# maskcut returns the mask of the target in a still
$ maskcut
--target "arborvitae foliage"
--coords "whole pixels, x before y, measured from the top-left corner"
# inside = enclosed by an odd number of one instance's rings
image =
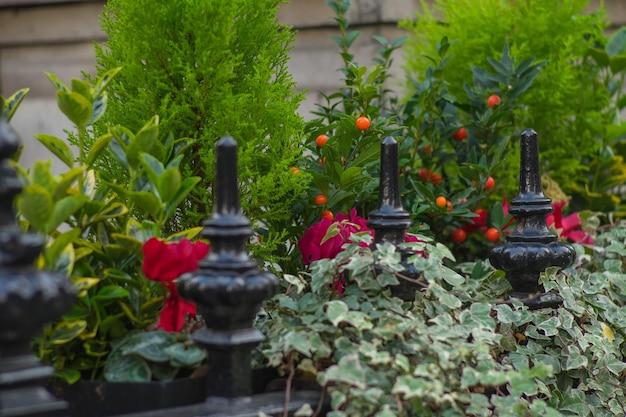
[[[534,128],[541,136],[541,157],[545,171],[569,194],[577,190],[584,192],[587,181],[584,175],[591,161],[600,154],[603,141],[600,126],[611,120],[607,110],[611,94],[599,80],[600,69],[588,55],[589,48],[600,39],[607,24],[603,10],[588,14],[589,0],[536,0],[520,1],[498,0],[435,0],[422,3],[422,10],[415,20],[402,22],[414,35],[406,44],[406,69],[411,78],[422,78],[425,71],[433,63],[425,56],[436,56],[437,43],[445,36],[453,42],[443,76],[452,95],[463,98],[464,84],[472,84],[472,66],[486,66],[488,57],[500,57],[505,44],[509,45],[511,54],[518,63],[530,58],[547,62],[531,89],[521,98],[522,105],[515,115],[517,126]],[[507,86],[501,86],[501,90],[492,92],[502,95]]]
[[[203,179],[188,199],[171,228],[175,230],[199,225],[210,214],[214,184],[214,144],[221,136],[230,135],[239,143],[239,175],[243,209],[262,238],[262,245],[255,245],[255,254],[263,256],[285,241],[283,226],[290,218],[291,202],[306,189],[306,175],[295,175],[289,169],[301,155],[302,118],[296,113],[303,96],[295,91],[295,83],[287,68],[288,52],[294,39],[294,32],[277,21],[276,12],[281,0],[190,0],[168,1],[138,0],[109,0],[100,22],[109,39],[102,45],[96,47],[97,70],[100,75],[113,67],[123,67],[115,83],[111,84],[107,114],[98,129],[104,130],[108,125],[122,125],[134,131],[154,114],[161,116],[161,130],[177,137],[188,137],[197,140],[186,152],[181,167],[185,176],[199,176]],[[123,171],[111,163],[101,168],[114,178]]]

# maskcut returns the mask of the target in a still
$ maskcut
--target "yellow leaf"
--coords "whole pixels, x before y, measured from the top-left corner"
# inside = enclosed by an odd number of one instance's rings
[[[606,324],[603,322],[600,323],[602,330],[602,332],[605,338],[606,338],[611,342],[613,342],[615,339],[614,333],[610,327]]]

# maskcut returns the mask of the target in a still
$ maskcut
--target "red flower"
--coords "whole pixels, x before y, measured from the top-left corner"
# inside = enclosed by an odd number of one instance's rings
[[[546,217],[548,227],[553,225],[559,232],[559,236],[567,238],[575,242],[583,244],[593,245],[593,239],[582,230],[579,229],[581,225],[580,218],[578,213],[573,213],[565,217],[562,214],[563,208],[567,203],[566,201],[562,201],[553,204],[554,209],[554,213]]]
[[[182,274],[196,270],[199,261],[208,254],[210,246],[202,242],[190,242],[186,237],[175,243],[168,243],[157,238],[152,238],[144,243],[143,248],[144,259],[142,265],[142,269],[146,277],[151,280],[158,281],[168,290],[169,294],[166,298],[159,317],[158,327],[166,331],[181,331],[187,313],[195,318],[195,304],[184,300],[179,294],[173,281]]]
[[[179,294],[175,283],[173,281],[163,285],[169,290],[169,294],[164,301],[164,305],[160,313],[157,327],[169,332],[180,332],[184,325],[187,314],[191,317],[195,318],[196,314],[196,307],[195,303],[183,299]]]

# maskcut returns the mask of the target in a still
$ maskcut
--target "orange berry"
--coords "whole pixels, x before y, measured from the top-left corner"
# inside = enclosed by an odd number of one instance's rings
[[[485,183],[485,189],[487,190],[492,190],[495,184],[495,181],[492,176],[488,177]]]
[[[326,210],[322,212],[322,218],[328,219],[328,220],[332,221],[334,220],[334,216],[332,212],[330,210]]]
[[[324,159],[320,158],[319,163],[320,166],[323,166],[326,161],[326,157],[322,158]]]
[[[453,210],[453,205],[451,201],[447,201],[447,209],[449,212]]]
[[[443,208],[444,207],[446,207],[448,202],[446,198],[442,196],[440,196],[436,198],[436,205]]]
[[[356,126],[358,130],[364,131],[368,129],[371,124],[370,119],[364,116],[362,116],[356,119]]]
[[[467,234],[465,230],[461,228],[458,228],[453,231],[452,235],[452,239],[455,243],[459,244],[465,241],[467,236]]]
[[[432,149],[430,145],[427,145],[420,149],[420,153],[424,154],[422,155],[427,155],[431,153],[432,151]]]
[[[491,108],[492,108],[500,104],[501,100],[501,99],[498,95],[492,94],[494,95],[489,96],[487,102],[488,107]]]
[[[326,143],[328,140],[328,136],[324,134],[320,134],[316,139],[316,145],[319,147],[323,147]]]
[[[467,129],[464,127],[462,127],[454,133],[453,138],[457,141],[462,141],[467,138]]]
[[[319,205],[322,205],[326,203],[327,201],[327,197],[323,195],[319,194],[315,199],[315,203]]]
[[[293,167],[289,168],[289,170],[292,174],[297,175],[298,175],[302,172],[296,167]]]
[[[500,238],[500,234],[499,230],[494,227],[493,227],[486,229],[485,235],[486,239],[492,242],[497,242]]]

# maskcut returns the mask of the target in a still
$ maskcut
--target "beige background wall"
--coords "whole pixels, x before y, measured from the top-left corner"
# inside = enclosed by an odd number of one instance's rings
[[[54,89],[45,76],[44,71],[52,72],[66,82],[75,77],[80,77],[82,71],[93,72],[94,64],[93,42],[104,41],[106,36],[99,30],[98,17],[103,10],[104,0],[0,0],[0,94],[6,96],[23,87],[29,87],[30,91],[12,123],[27,146],[21,161],[27,167],[41,155],[49,156],[32,136],[36,133],[45,133],[63,136],[63,130],[71,127],[57,109],[54,100]],[[279,15],[280,20],[295,27],[298,31],[295,47],[291,52],[290,68],[300,89],[308,89],[307,98],[300,109],[306,118],[320,98],[319,92],[333,92],[341,80],[336,71],[342,65],[336,46],[329,38],[336,34],[332,13],[323,0],[291,0],[291,4],[282,6]],[[391,39],[404,35],[396,23],[403,18],[414,16],[418,8],[419,0],[353,0],[349,16],[352,25],[364,32],[354,47],[357,62],[369,65],[378,45],[370,37],[375,34]],[[626,25],[626,0],[605,0],[613,26]],[[394,70],[399,73],[401,57],[397,55]]]

